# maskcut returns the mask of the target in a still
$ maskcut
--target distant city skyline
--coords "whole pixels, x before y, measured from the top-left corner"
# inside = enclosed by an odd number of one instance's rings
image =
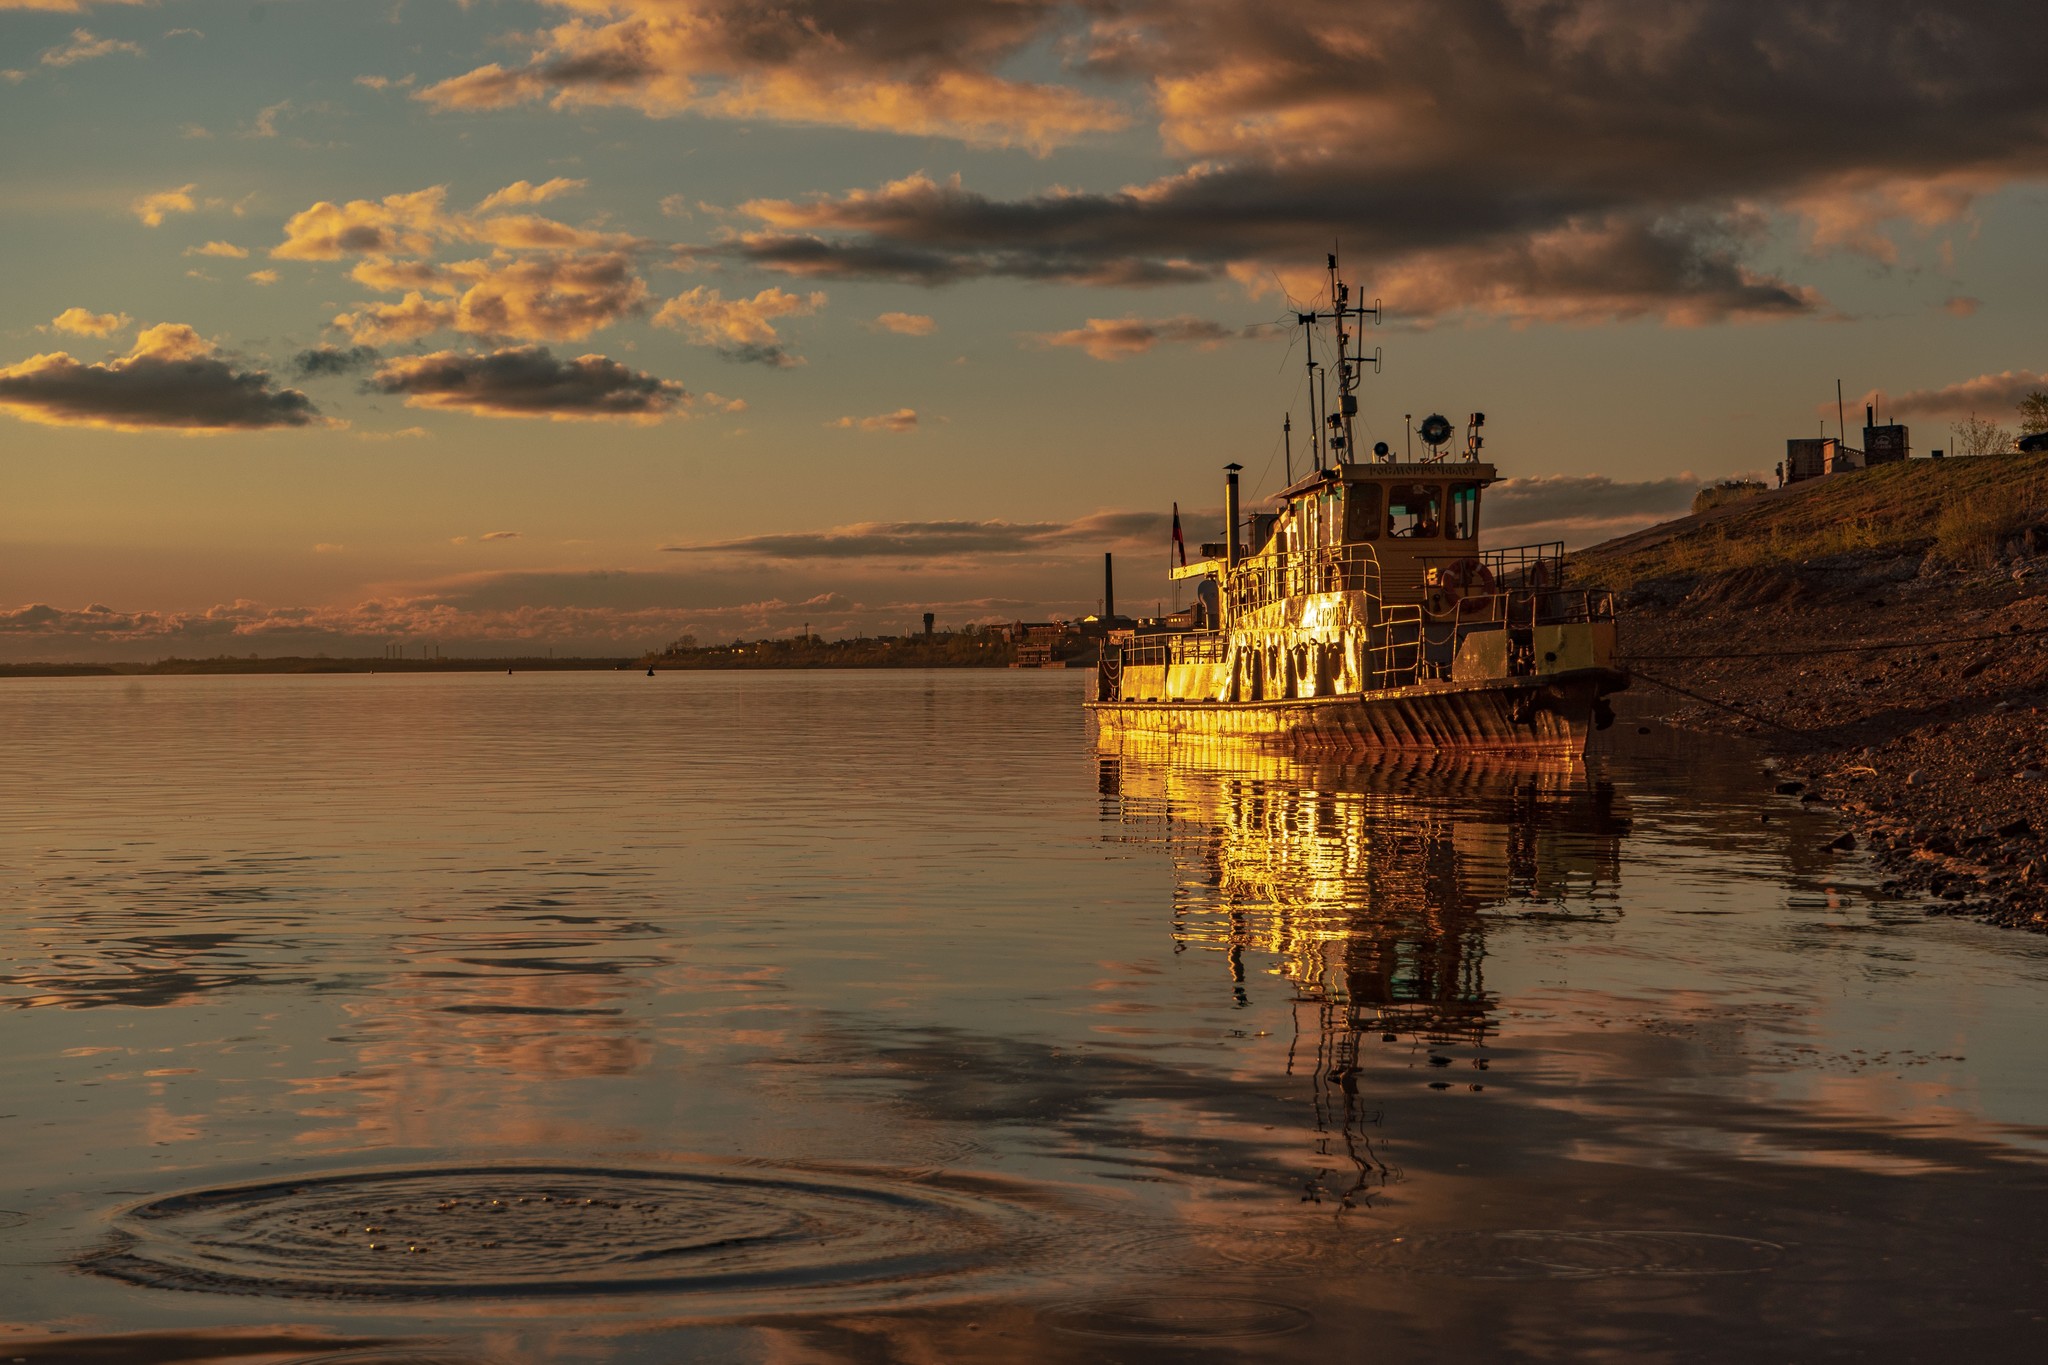
[[[1384,301],[1384,371],[1363,385],[1362,435],[1403,449],[1404,415],[1488,413],[1488,539],[1594,541],[1682,512],[1702,482],[1772,470],[1788,437],[1834,434],[1838,378],[1854,445],[1866,400],[1910,425],[1922,453],[1971,412],[2012,426],[2019,396],[2048,382],[2048,91],[2038,77],[2048,12],[2030,4],[1709,0],[1662,8],[1597,0],[1312,0],[1282,9],[1245,0],[791,0],[382,0],[0,0],[0,112],[7,289],[0,331],[0,661],[413,649],[633,653],[677,638],[893,632],[1094,611],[1103,551],[1115,551],[1124,605],[1173,600],[1164,570],[1174,502],[1194,543],[1220,537],[1220,466],[1235,460],[1255,496],[1282,485],[1281,418],[1311,427],[1294,306],[1317,296],[1331,248],[1365,297]]]

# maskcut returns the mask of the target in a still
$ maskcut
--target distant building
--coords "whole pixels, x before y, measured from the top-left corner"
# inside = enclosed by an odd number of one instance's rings
[[[1860,469],[1866,465],[1865,452],[1842,444],[1837,438],[1788,438],[1784,480],[1788,484]]]
[[[1051,667],[1058,661],[1062,647],[1067,642],[1069,627],[1063,622],[1028,622],[1018,621],[1008,628],[1008,639],[1016,645],[1016,667]]]
[[[1840,442],[1833,438],[1788,438],[1785,465],[1785,482],[1789,484],[1825,476],[1833,467]]]
[[[1875,424],[1874,407],[1866,406],[1866,425],[1863,430],[1865,464],[1871,467],[1908,460],[1910,453],[1908,428],[1902,424]]]

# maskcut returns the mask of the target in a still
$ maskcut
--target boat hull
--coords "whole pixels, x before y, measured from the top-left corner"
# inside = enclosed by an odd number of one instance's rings
[[[1089,702],[1086,706],[1104,732],[1247,741],[1266,747],[1301,752],[1455,751],[1572,754],[1583,753],[1589,734],[1610,716],[1601,698],[1627,687],[1627,675],[1611,668],[1586,668],[1528,677],[1418,683],[1396,689],[1316,698],[1252,702],[1171,701]]]

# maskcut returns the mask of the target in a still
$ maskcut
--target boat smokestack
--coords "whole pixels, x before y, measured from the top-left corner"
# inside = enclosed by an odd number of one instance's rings
[[[1225,514],[1226,523],[1225,564],[1227,569],[1234,569],[1239,561],[1238,527],[1239,515],[1239,494],[1238,473],[1242,466],[1233,463],[1226,465]]]
[[[1102,615],[1105,622],[1115,618],[1115,608],[1113,566],[1113,555],[1109,552],[1104,553],[1104,594]]]

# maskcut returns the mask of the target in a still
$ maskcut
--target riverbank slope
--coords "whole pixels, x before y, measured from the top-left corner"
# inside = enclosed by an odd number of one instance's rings
[[[1677,724],[1751,734],[1774,754],[1784,792],[1838,808],[1889,875],[1888,890],[1932,895],[1945,910],[2048,932],[2048,454],[1909,463],[1811,481],[1619,538],[1574,555],[1573,578],[1616,588],[1623,604],[1621,649],[1641,691],[1664,693]]]

